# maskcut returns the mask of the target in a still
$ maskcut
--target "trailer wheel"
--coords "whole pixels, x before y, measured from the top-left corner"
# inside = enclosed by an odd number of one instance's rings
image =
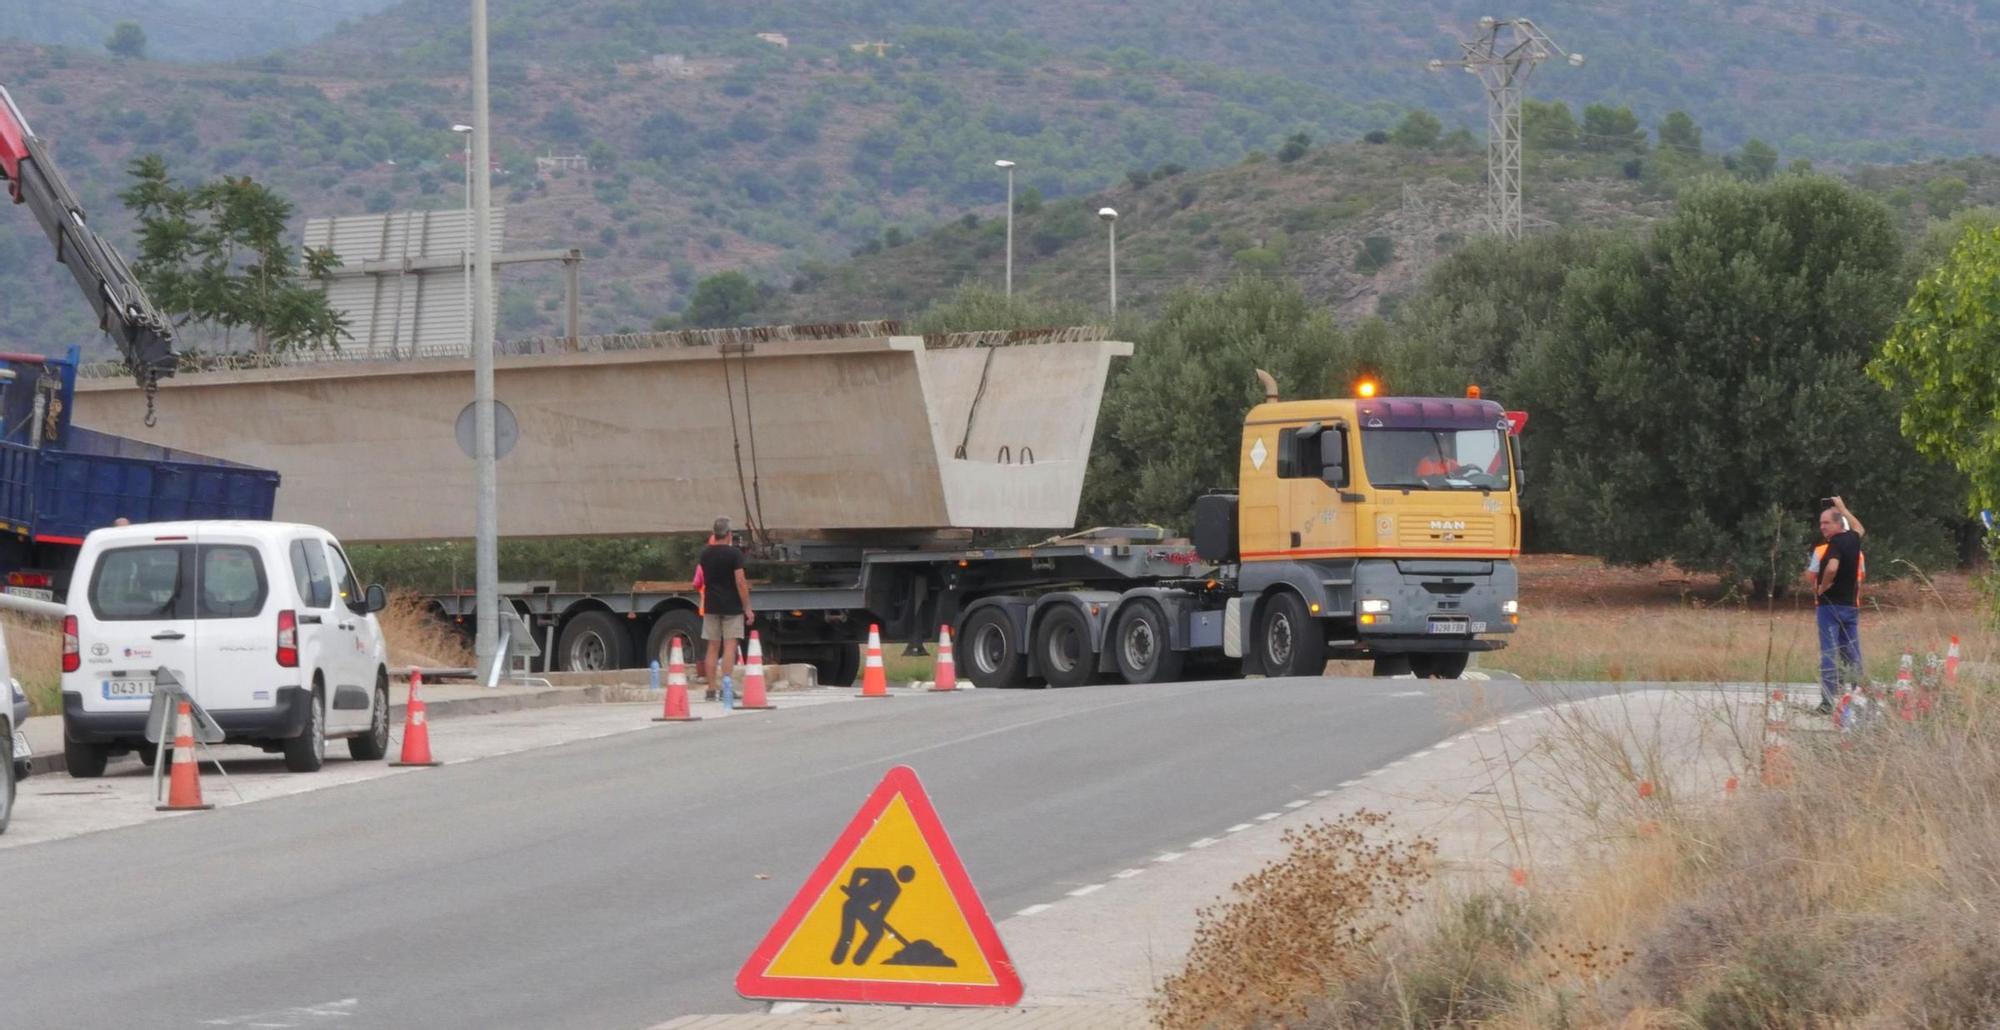
[[[1461,677],[1468,663],[1469,652],[1443,652],[1412,655],[1409,660],[1410,667],[1417,678],[1456,679]]]
[[[1271,677],[1322,676],[1325,669],[1325,639],[1321,626],[1309,613],[1304,602],[1298,595],[1288,592],[1278,592],[1265,603],[1257,637],[1265,676]]]
[[[1038,666],[1051,687],[1071,687],[1091,684],[1098,679],[1098,653],[1093,646],[1090,625],[1083,613],[1069,604],[1057,604],[1048,610],[1036,628],[1035,645]]]
[[[1120,613],[1114,627],[1112,652],[1120,675],[1126,682],[1134,684],[1172,682],[1181,679],[1186,653],[1171,649],[1170,625],[1160,605],[1152,600],[1136,600]]]
[[[610,613],[594,610],[579,613],[565,625],[559,637],[558,651],[563,671],[608,671],[626,668],[630,641],[623,624]]]
[[[847,687],[853,685],[861,667],[860,645],[853,642],[829,645],[812,645],[786,646],[783,653],[787,661],[803,662],[814,666],[818,685],[824,687]]]
[[[1019,647],[1015,627],[1004,611],[997,608],[985,608],[976,612],[966,620],[959,638],[963,664],[973,682],[980,688],[1017,688],[1025,685],[1025,656]]]
[[[648,663],[656,659],[660,664],[663,676],[669,668],[671,660],[671,645],[677,638],[681,643],[684,662],[691,665],[698,664],[701,659],[703,645],[700,638],[701,618],[692,611],[677,608],[665,611],[656,618],[650,631],[643,660]]]

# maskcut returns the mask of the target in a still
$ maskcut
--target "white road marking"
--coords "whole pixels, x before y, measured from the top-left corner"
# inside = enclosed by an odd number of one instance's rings
[[[1363,778],[1371,778],[1381,775],[1386,769],[1384,768],[1378,768],[1363,774]]]
[[[773,1002],[767,1011],[771,1014],[784,1015],[797,1013],[805,1010],[809,1007],[809,1003],[793,1001],[795,1002]]]
[[[293,1007],[232,1017],[204,1020],[202,1025],[219,1026],[241,1026],[261,1028],[291,1028],[308,1024],[353,1017],[360,1001],[355,997],[338,1001]]]
[[[1345,789],[1359,784],[1360,779],[1351,779],[1340,782],[1337,786],[1338,789]]]
[[[1101,883],[1088,885],[1066,892],[1069,897],[1082,897],[1101,890],[1105,885]]]
[[[1256,821],[1261,822],[1266,822],[1278,818],[1281,813],[1275,812],[1266,812],[1255,817]]]
[[[1252,824],[1248,823],[1240,823],[1230,827],[1225,830],[1226,833],[1237,833],[1251,828]]]
[[[1157,863],[1167,863],[1175,861],[1184,856],[1185,852],[1165,852],[1152,859]]]
[[[1426,691],[1399,691],[1390,694],[1386,697],[1399,699],[1408,698],[1420,698],[1428,696]]]
[[[1114,874],[1114,879],[1129,879],[1138,876],[1144,872],[1144,868],[1129,868],[1120,871]]]
[[[1304,807],[1311,802],[1307,800],[1295,800],[1284,804],[1285,809],[1296,809]]]
[[[1315,791],[1313,795],[1316,798],[1322,798],[1330,796],[1333,792],[1332,788]],[[1350,781],[1344,781],[1338,786],[1343,787],[1351,785],[1356,781],[1348,780]]]
[[[1212,845],[1218,842],[1218,838],[1209,837],[1205,837],[1194,841],[1189,845],[1190,849],[1201,849]]]
[[[1434,745],[1428,750],[1435,751],[1439,751],[1450,748],[1454,742],[1450,740],[1445,740]]]
[[[1053,905],[1044,903],[1029,906],[1014,913],[1018,916],[1032,916],[1051,909]]]

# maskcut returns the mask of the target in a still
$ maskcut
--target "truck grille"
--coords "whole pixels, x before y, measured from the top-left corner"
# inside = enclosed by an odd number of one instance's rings
[[[1417,515],[1402,515],[1398,523],[1398,542],[1407,545],[1435,546],[1441,544],[1461,544],[1471,546],[1492,546],[1496,541],[1494,519],[1489,516],[1476,516],[1441,518]]]

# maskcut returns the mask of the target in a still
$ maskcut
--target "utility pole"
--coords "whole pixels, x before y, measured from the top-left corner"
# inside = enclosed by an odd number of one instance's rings
[[[1427,67],[1433,72],[1456,66],[1481,78],[1488,98],[1488,217],[1493,232],[1512,240],[1522,236],[1521,189],[1521,97],[1527,82],[1537,65],[1553,56],[1563,55],[1572,67],[1583,65],[1584,55],[1564,51],[1528,18],[1498,19],[1490,16],[1479,19],[1481,35],[1460,43],[1462,56],[1456,60],[1431,59]]]
[[[1012,291],[1014,217],[1014,175],[1015,161],[1001,159],[995,161],[995,166],[1005,171],[1006,179],[1006,219],[1005,296],[1011,299]]]
[[[1115,323],[1118,310],[1117,273],[1117,225],[1118,211],[1108,206],[1100,209],[1098,215],[1108,228],[1109,258],[1109,302],[1111,319]]]
[[[472,74],[473,108],[472,159],[477,168],[473,176],[473,320],[474,414],[476,481],[475,564],[476,607],[476,652],[481,676],[506,657],[498,654],[497,465],[495,446],[493,284],[489,226],[491,222],[487,0],[472,0]]]

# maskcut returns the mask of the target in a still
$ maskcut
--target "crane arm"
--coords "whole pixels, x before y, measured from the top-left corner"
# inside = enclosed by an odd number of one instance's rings
[[[0,86],[0,173],[14,202],[28,205],[56,250],[56,259],[67,267],[98,316],[99,327],[113,338],[133,375],[148,393],[150,425],[151,392],[158,379],[173,375],[176,363],[173,324],[152,305],[136,276],[113,246],[88,226],[80,204],[6,89]]]

